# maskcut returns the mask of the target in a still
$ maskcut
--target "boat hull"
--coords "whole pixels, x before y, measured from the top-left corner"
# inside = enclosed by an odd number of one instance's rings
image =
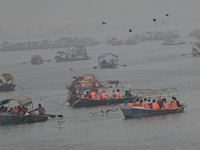
[[[1,85],[0,87],[0,91],[13,91],[15,89],[16,85],[14,84],[11,84],[7,85]]]
[[[71,98],[67,100],[71,106],[76,107],[82,107],[93,106],[106,105],[117,104],[124,103],[128,103],[131,99],[134,102],[136,98],[137,97],[130,96],[132,97],[124,97],[117,99],[112,98],[106,99],[85,99],[78,97],[74,95],[70,97]]]
[[[101,68],[113,68],[117,67],[118,64],[108,64],[104,65],[100,65]]]
[[[145,109],[141,107],[142,108],[136,107],[131,107],[127,105],[125,105],[120,108],[122,112],[126,119],[127,118],[137,118],[150,116],[161,115],[174,113],[178,113],[183,112],[185,107],[186,107],[186,104],[183,104],[183,106],[176,109],[168,109],[164,110],[160,109],[153,110],[155,109]]]
[[[166,46],[171,45],[179,45],[186,44],[186,42],[180,42],[176,43],[161,43]]]
[[[17,124],[24,123],[24,117],[23,116],[19,116],[11,114],[12,113],[8,113],[4,112],[6,113],[1,113],[0,116],[0,123],[3,124]]]
[[[65,58],[59,57],[55,57],[56,61],[56,62],[60,62],[73,61],[84,60],[88,60],[92,57],[80,58]]]
[[[25,115],[25,122],[30,123],[38,122],[42,122],[48,120],[49,115],[45,115],[47,114],[43,115],[33,114],[28,114],[30,115]]]

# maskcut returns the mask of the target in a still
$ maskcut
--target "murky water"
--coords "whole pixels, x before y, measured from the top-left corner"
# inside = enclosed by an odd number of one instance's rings
[[[11,92],[0,92],[1,100],[13,96],[22,95],[26,95],[32,98],[35,107],[40,103],[46,108],[47,113],[56,114],[62,114],[64,122],[59,128],[57,121],[62,118],[49,118],[49,120],[41,123],[0,126],[0,148],[12,150],[19,149],[30,149],[34,150],[45,149],[53,150],[57,149],[64,150],[98,150],[107,149],[112,150],[133,149],[150,150],[161,149],[168,150],[172,149],[181,150],[185,149],[196,150],[200,147],[199,139],[200,135],[198,116],[200,112],[199,107],[200,103],[199,99],[200,95],[199,88],[200,58],[189,55],[181,56],[181,54],[186,54],[191,52],[192,44],[189,42],[195,42],[196,38],[186,38],[185,35],[182,39],[187,41],[186,45],[168,46],[163,46],[160,41],[147,41],[136,45],[108,46],[104,43],[97,46],[87,47],[88,55],[92,56],[91,60],[58,63],[53,59],[59,49],[49,50],[36,50],[9,52],[0,52],[0,73],[11,73],[14,77],[16,84],[24,88],[16,87],[16,90]],[[180,95],[179,100],[187,103],[188,108],[184,113],[125,120],[122,113],[119,109],[116,115],[110,112],[107,116],[102,116],[101,110],[106,110],[113,107],[117,108],[121,105],[102,107],[79,108],[75,109],[69,107],[67,102],[61,106],[67,98],[66,86],[69,80],[74,76],[84,75],[85,74],[94,74],[102,80],[108,80],[117,79],[122,81],[126,81],[134,88],[160,88],[173,87],[177,89]],[[106,52],[110,52],[119,55],[119,61],[120,65],[114,69],[93,69],[94,66],[98,66],[97,57]],[[43,65],[31,65],[30,61],[31,56],[36,54],[42,55],[45,60],[50,59],[50,62],[45,61]],[[94,116],[88,112],[97,112]],[[71,67],[75,71],[70,71]]]

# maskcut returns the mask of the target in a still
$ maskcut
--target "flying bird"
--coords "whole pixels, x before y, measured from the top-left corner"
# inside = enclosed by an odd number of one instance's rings
[[[129,29],[129,32],[132,32],[132,29]]]
[[[93,115],[97,113],[98,112],[91,113],[93,112],[88,112],[92,115]]]
[[[153,18],[153,21],[156,22],[156,18]]]
[[[70,71],[74,71],[71,67],[70,70]]]
[[[115,113],[113,114],[117,114],[117,112],[118,108],[114,109],[113,107],[111,111]]]
[[[106,112],[105,113],[102,109],[101,112],[102,112],[104,116],[108,114],[109,111],[111,111],[110,109],[106,110]]]
[[[164,15],[168,17],[169,17],[169,14]]]
[[[103,22],[102,20],[102,24],[104,25],[108,22]]]
[[[59,126],[66,121],[58,121],[60,120],[57,121]]]

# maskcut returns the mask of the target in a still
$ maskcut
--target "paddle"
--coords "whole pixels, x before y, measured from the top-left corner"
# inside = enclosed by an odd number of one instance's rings
[[[67,101],[67,100],[61,105],[62,107]]]
[[[180,107],[177,111],[178,113],[184,106],[185,108],[186,104],[182,104],[184,105]]]
[[[181,56],[189,55],[193,54],[191,53],[187,54],[181,54]]]
[[[56,115],[50,114],[46,114],[50,116],[49,117],[53,118],[58,117],[63,117],[63,115],[62,114]]]
[[[18,87],[22,88],[23,90],[24,88],[18,85],[14,84],[15,85]]]

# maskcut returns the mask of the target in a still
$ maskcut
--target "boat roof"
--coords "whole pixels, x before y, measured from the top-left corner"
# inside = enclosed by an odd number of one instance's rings
[[[12,75],[8,73],[1,73],[0,76],[1,76],[7,81],[9,78],[13,83],[14,81],[14,79]]]
[[[16,101],[21,105],[27,106],[31,104],[32,102],[31,98],[27,96],[23,96],[21,95],[19,96],[11,97],[4,100],[0,101],[0,105],[4,105],[8,103],[12,100],[15,100]]]
[[[119,57],[117,55],[110,53],[104,53],[103,55],[99,56],[99,58],[103,58],[109,55],[111,55],[115,57]]]

